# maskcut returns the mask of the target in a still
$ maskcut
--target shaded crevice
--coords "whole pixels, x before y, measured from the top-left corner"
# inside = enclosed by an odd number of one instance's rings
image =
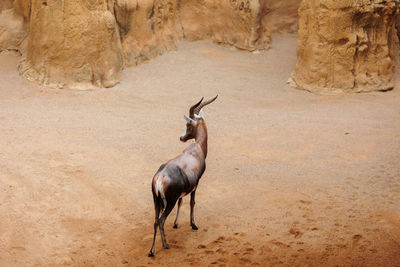
[[[177,14],[178,22],[180,25],[180,26],[182,33],[182,38],[185,39],[186,39],[186,36],[184,27],[182,22],[181,13],[181,1],[183,0],[177,0]]]
[[[353,67],[351,71],[353,76],[354,81],[353,84],[353,89],[358,87],[357,86],[356,71],[357,61],[359,45],[359,38],[357,35],[356,39],[355,50],[353,60]]]

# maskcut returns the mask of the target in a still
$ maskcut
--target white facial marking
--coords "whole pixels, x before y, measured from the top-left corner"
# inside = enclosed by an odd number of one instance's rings
[[[186,115],[184,115],[185,120],[189,123],[191,123],[191,118],[190,118]]]
[[[181,137],[182,139],[185,135],[186,137],[186,128],[182,134],[181,133]]]
[[[194,126],[198,125],[197,124],[197,122],[186,115],[184,115],[185,120],[190,124]]]

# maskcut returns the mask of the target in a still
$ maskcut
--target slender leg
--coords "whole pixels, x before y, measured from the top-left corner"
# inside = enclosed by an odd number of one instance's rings
[[[179,198],[178,203],[177,213],[176,218],[174,222],[173,228],[176,228],[174,229],[178,228],[178,227],[177,223],[180,209],[182,201],[182,198]]]
[[[198,230],[198,228],[195,223],[194,220],[194,212],[195,198],[195,194],[196,190],[191,193],[190,208],[190,223],[192,227],[193,230]]]
[[[148,255],[149,257],[153,257],[154,255],[155,240],[156,240],[157,229],[159,226],[159,218],[160,208],[156,198],[154,198],[155,212],[154,232],[153,241],[151,249]]]
[[[166,241],[164,231],[164,224],[166,219],[174,207],[177,200],[177,199],[173,200],[167,200],[167,205],[164,211],[161,216],[159,221],[159,225],[163,246],[165,249],[169,249],[170,248]]]

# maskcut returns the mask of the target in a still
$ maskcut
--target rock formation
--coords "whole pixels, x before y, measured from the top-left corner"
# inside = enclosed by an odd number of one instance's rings
[[[233,46],[240,49],[252,51],[255,50],[264,50],[269,48],[271,40],[271,34],[279,32],[296,32],[298,22],[297,9],[301,0],[289,0],[285,1],[269,0],[223,0],[219,1],[203,0],[188,0],[180,2],[179,11],[180,24],[183,38],[190,40],[201,40],[208,39],[220,44]]]
[[[15,14],[15,10],[13,8],[12,1],[10,0],[8,1],[4,0],[0,2],[0,51],[7,50],[20,50],[20,47],[27,34],[23,18],[17,14]]]
[[[373,0],[351,1],[343,0],[339,1],[327,0],[304,0],[300,6],[299,37],[297,49],[298,61],[292,77],[297,87],[314,92],[323,93],[360,92],[378,90],[388,90],[393,88],[394,59],[393,48],[395,37],[395,23],[398,4],[396,0]]]
[[[85,89],[96,87],[110,87],[119,82],[123,67],[135,65],[174,49],[179,39],[196,40],[207,40],[249,51],[269,49],[272,33],[293,32],[297,31],[297,8],[302,0],[223,0],[219,1],[205,0],[23,0],[1,0],[0,5],[0,51],[8,49],[18,50],[24,55],[18,70],[25,77],[49,86]],[[376,90],[387,90],[393,87],[394,54],[393,43],[400,23],[397,15],[398,5],[397,0],[362,0],[358,1],[304,0],[299,10],[300,16],[299,40],[297,49],[298,61],[292,78],[298,88],[321,93],[356,92]]]
[[[167,51],[176,49],[176,43],[177,39],[175,31],[175,26],[177,18],[177,0],[117,0],[115,4],[115,9],[116,19],[120,27],[121,40],[125,62],[126,66],[136,65],[144,61],[160,55]]]
[[[219,44],[228,45],[250,51],[268,49],[271,41],[271,34],[275,32],[295,32],[297,23],[297,8],[301,0],[224,0],[218,1],[202,0],[49,0],[3,0],[0,5],[0,10],[5,9],[3,24],[0,15],[0,49],[19,49],[24,56],[18,69],[24,77],[52,87],[65,87],[81,89],[87,89],[95,87],[111,87],[119,81],[123,67],[135,65],[174,49],[178,40],[182,38],[189,40],[210,40]],[[23,43],[27,31],[29,35]]]
[[[261,23],[262,30],[268,35],[275,33],[297,33],[298,27],[298,9],[302,0],[291,0],[279,1],[261,0],[260,3],[262,12]]]
[[[4,10],[9,9],[13,7],[13,1],[11,0],[4,0],[0,1],[0,12]]]
[[[194,40],[209,39],[220,44],[225,44],[246,50],[268,49],[270,41],[270,36],[263,34],[261,22],[264,12],[263,7],[258,0],[224,0],[218,1],[204,0],[202,1],[196,0],[181,1],[180,10],[180,17],[183,37],[189,40]]]
[[[66,86],[79,89],[87,89],[96,86],[111,87],[119,81],[122,69],[122,59],[119,32],[113,13],[113,6],[103,0],[89,0],[85,1],[77,0],[60,1],[56,0],[32,0],[30,4],[29,33],[26,55],[19,67],[21,74],[29,80],[34,80],[46,85],[54,87],[62,87]]]

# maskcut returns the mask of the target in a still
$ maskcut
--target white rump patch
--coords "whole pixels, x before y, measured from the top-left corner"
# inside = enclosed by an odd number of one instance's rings
[[[158,196],[159,192],[162,198],[165,198],[163,190],[163,186],[162,179],[158,178],[156,182],[156,187],[155,185],[156,189],[155,187],[156,191],[156,195]]]

